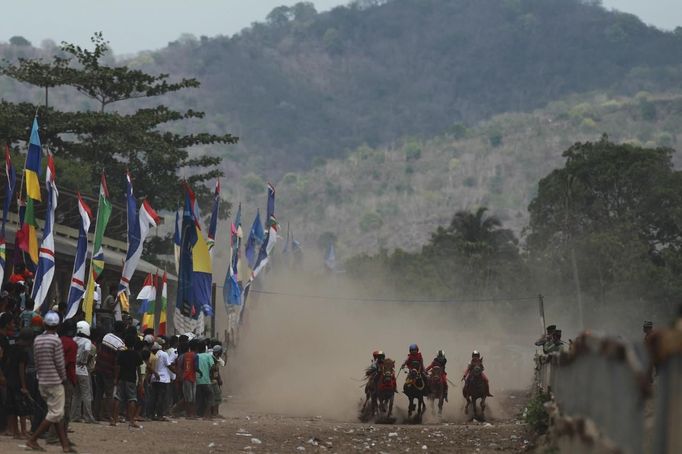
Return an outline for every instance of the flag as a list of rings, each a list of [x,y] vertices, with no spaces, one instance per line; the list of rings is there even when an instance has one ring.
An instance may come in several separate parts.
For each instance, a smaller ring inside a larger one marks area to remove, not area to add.
[[[252,273],[251,280],[253,280],[258,274],[268,263],[272,251],[277,240],[277,236],[278,224],[274,214],[275,206],[275,189],[272,184],[268,184],[268,194],[267,213],[268,217],[267,222],[267,230],[265,238],[260,248],[259,255]]]
[[[194,245],[197,241],[197,230],[194,220],[191,201],[189,191],[185,190],[185,198],[180,235],[181,239],[178,279],[174,317],[174,324],[176,331],[183,333],[190,332],[195,332],[197,329],[196,309],[194,303],[192,280],[193,275],[192,252]]]
[[[29,143],[28,153],[26,160],[24,172],[26,187],[26,192],[29,199],[41,201],[41,194],[40,190],[39,179],[41,164],[42,149],[39,134],[39,129],[37,117],[35,117],[33,123]]]
[[[181,237],[180,233],[181,231],[179,211],[176,209],[175,218],[175,228],[173,240],[174,242],[174,250],[175,262],[176,274],[179,273],[180,250],[181,244]]]
[[[220,198],[220,181],[217,179],[215,188],[210,222],[208,232],[208,238],[207,242],[208,248],[211,258],[213,257],[213,250],[215,242],[215,237],[217,229],[218,214],[219,210]]]
[[[0,284],[2,284],[4,278],[6,263],[6,251],[5,228],[8,219],[8,215],[16,183],[16,173],[11,161],[9,146],[6,144],[5,153],[5,159],[6,163],[5,167],[7,180],[5,188],[5,197],[3,207],[2,223],[0,231]]]
[[[4,241],[5,233],[5,226],[7,222],[12,199],[16,184],[16,173],[11,161],[9,146],[6,145],[5,154],[5,166],[7,182],[5,188],[5,197],[3,207],[2,225],[0,235]]]
[[[207,243],[197,225],[195,226],[197,239],[192,249],[192,259],[193,271],[192,280],[193,296],[196,309],[209,316],[213,314],[212,301],[212,265]]]
[[[223,300],[226,305],[241,305],[241,289],[238,280],[238,268],[240,252],[240,246],[242,237],[241,216],[241,204],[240,204],[234,221],[231,225],[230,240],[230,261],[226,275],[223,290]]]
[[[161,303],[161,307],[159,320],[159,324],[157,332],[158,335],[162,336],[166,335],[167,319],[167,274],[164,270],[164,273],[162,282]]]
[[[45,303],[54,274],[55,257],[53,232],[55,211],[57,203],[58,192],[56,186],[54,161],[52,155],[48,153],[48,163],[46,175],[46,184],[48,191],[48,195],[47,210],[40,251],[39,259],[32,293],[32,297],[34,301],[34,306],[33,310],[37,312],[39,308],[41,313],[46,313],[49,307]],[[29,202],[33,200],[29,198]]]
[[[138,294],[136,299],[141,302],[138,314],[142,316],[141,331],[144,331],[145,329],[154,327],[155,304],[156,296],[156,277],[149,273],[146,277],[142,288]]]
[[[325,265],[329,271],[335,271],[336,267],[336,261],[334,245],[330,241],[325,259]]]
[[[257,250],[263,242],[265,235],[260,217],[259,209],[251,227],[245,248],[245,254],[249,268],[253,269],[256,263],[257,257]]]
[[[130,281],[140,260],[143,249],[143,244],[151,228],[159,225],[160,219],[147,200],[144,200],[138,214],[137,208],[133,193],[132,183],[129,174],[126,174],[127,186],[127,190],[126,195],[127,199],[128,233],[127,252],[122,274],[119,284],[118,293],[128,290]]]
[[[81,223],[79,229],[79,234],[70,287],[67,300],[67,312],[65,318],[66,320],[75,316],[78,310],[80,301],[83,297],[85,290],[85,282],[86,260],[88,245],[88,233],[91,222],[92,213],[89,207],[82,198],[80,193],[77,194],[79,211],[81,218]]]
[[[23,220],[19,232],[17,232],[17,242],[19,248],[29,255],[29,261],[27,262],[27,266],[30,270],[34,270],[38,263],[39,257],[39,250],[36,230],[38,226],[35,216],[34,199],[28,198],[25,204]]]
[[[109,194],[106,179],[103,173],[101,177],[98,206],[95,228],[90,266],[90,270],[88,276],[88,282],[85,295],[83,307],[85,315],[85,319],[88,323],[92,323],[94,302],[95,282],[104,269],[104,253],[102,245],[104,234],[112,212],[112,206],[109,200]]]

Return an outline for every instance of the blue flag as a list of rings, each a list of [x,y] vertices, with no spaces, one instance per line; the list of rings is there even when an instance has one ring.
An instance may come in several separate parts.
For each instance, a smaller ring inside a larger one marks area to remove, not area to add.
[[[259,209],[251,227],[245,248],[245,254],[249,268],[253,269],[256,264],[258,249],[263,242],[265,235],[262,223],[260,217]]]

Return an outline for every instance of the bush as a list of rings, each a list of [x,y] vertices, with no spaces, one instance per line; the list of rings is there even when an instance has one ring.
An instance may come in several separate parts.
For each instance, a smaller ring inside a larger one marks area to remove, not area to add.
[[[535,432],[542,434],[546,432],[549,427],[549,416],[544,406],[545,403],[551,400],[550,394],[546,393],[540,392],[529,401],[523,412],[523,419]]]

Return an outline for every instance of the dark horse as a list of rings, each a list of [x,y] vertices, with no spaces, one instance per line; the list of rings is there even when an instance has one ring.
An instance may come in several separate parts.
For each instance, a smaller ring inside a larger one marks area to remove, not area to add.
[[[469,405],[473,405],[473,418],[482,421],[485,419],[485,401],[488,394],[488,390],[485,382],[482,376],[482,369],[479,365],[475,365],[467,377],[463,391],[463,395],[466,400],[465,414],[468,414]],[[480,398],[480,416],[477,411],[476,401]]]
[[[360,415],[359,419],[364,422],[368,421],[374,414],[376,406],[376,394],[379,375],[378,371],[371,371],[367,371],[366,383],[364,389],[365,395],[365,399],[360,411]]]
[[[435,401],[438,400],[438,414],[442,415],[444,400],[444,385],[442,381],[441,368],[438,366],[434,366],[431,370],[428,379],[429,391],[428,398],[431,402],[432,410],[432,414],[435,414]]]
[[[423,397],[429,394],[429,388],[427,380],[415,369],[410,369],[403,388],[403,391],[409,399],[408,414],[408,418],[412,417],[412,413],[417,410],[415,418],[418,422],[421,418],[426,409],[426,406]],[[415,406],[414,400],[418,400]]]
[[[395,383],[395,377],[393,367],[384,369],[378,381],[373,408],[373,413],[378,412],[379,416],[387,420],[391,420],[393,407],[395,391],[394,389]]]

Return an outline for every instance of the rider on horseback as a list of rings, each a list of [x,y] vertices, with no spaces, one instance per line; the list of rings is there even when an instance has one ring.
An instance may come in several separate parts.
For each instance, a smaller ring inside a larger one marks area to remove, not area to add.
[[[466,371],[462,378],[465,382],[465,386],[469,383],[474,367],[479,366],[481,370],[481,377],[485,383],[486,393],[487,396],[492,396],[489,391],[489,382],[487,377],[484,372],[484,367],[482,362],[482,358],[479,351],[474,350],[472,353],[472,358],[470,363],[467,367]]]
[[[402,363],[401,369],[407,366],[408,370],[415,369],[423,375],[425,370],[422,355],[419,351],[417,344],[411,344],[409,347],[409,353],[407,358],[403,364]]]
[[[366,375],[369,376],[373,375],[376,373],[381,371],[382,366],[385,359],[385,355],[383,351],[378,350],[373,352],[373,357],[372,361],[370,365],[366,370]]]
[[[437,355],[432,362],[426,369],[427,372],[436,366],[440,367],[441,371],[441,381],[443,385],[443,396],[446,402],[448,401],[448,387],[447,374],[445,371],[445,366],[447,362],[444,352],[442,349],[438,351]]]

